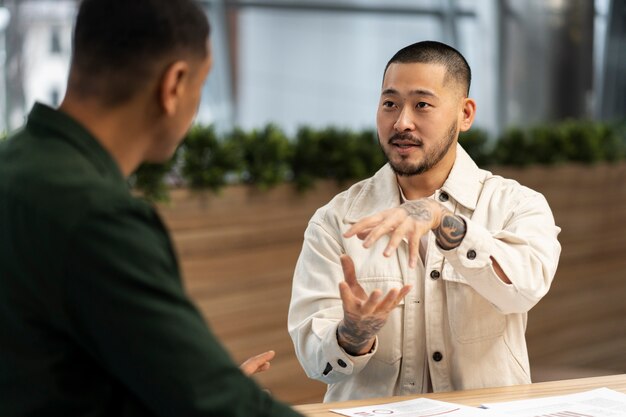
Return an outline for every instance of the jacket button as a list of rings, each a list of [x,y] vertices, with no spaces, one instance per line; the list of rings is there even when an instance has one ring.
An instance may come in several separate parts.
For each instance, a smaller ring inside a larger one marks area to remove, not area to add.
[[[327,376],[332,370],[333,369],[329,362],[327,363],[325,368],[323,372],[323,376]]]
[[[443,355],[438,351],[437,351],[435,352],[434,352],[432,357],[434,361],[438,362],[442,360],[443,359]]]
[[[448,201],[449,197],[447,193],[443,192],[441,192],[438,197],[441,202],[445,202]]]
[[[475,259],[476,257],[476,251],[472,249],[467,252],[467,258],[471,260]]]
[[[431,279],[436,280],[440,277],[440,272],[436,270],[432,270],[430,273],[430,275]]]
[[[347,365],[342,359],[338,359],[337,363],[340,367],[345,368],[347,367]]]

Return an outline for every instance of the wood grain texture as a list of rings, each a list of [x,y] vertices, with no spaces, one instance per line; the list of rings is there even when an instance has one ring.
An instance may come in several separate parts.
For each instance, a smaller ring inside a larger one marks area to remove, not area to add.
[[[486,403],[501,402],[573,394],[599,388],[606,387],[626,394],[626,374],[609,376],[548,382],[525,385],[441,393],[426,394],[417,396],[393,397],[379,399],[357,400],[345,402],[328,404],[310,404],[297,406],[296,409],[308,417],[329,417],[338,415],[329,411],[330,408],[344,408],[355,407],[407,400],[420,397],[424,397],[436,400],[461,404],[469,406],[478,406]]]
[[[187,190],[173,190],[171,203],[158,206],[170,230],[179,255],[187,290],[217,335],[239,363],[254,354],[271,349],[278,353],[270,371],[257,377],[258,381],[280,399],[293,404],[321,402],[325,385],[307,378],[297,361],[286,327],[286,322],[293,270],[302,244],[303,233],[309,219],[315,211],[348,185],[342,187],[329,182],[318,183],[315,190],[299,194],[286,184],[264,193],[242,186],[230,187],[218,196],[207,193],[194,193]],[[626,164],[619,165],[536,167],[525,169],[495,168],[494,172],[513,179],[544,194],[553,210],[557,224],[563,229],[560,238],[563,248],[559,269],[549,294],[530,312],[527,334],[534,381],[538,381],[626,372],[626,212]]]

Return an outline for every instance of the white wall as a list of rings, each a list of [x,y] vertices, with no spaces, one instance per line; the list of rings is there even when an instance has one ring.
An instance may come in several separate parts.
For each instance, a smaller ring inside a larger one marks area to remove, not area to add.
[[[59,103],[52,103],[52,92],[56,90],[60,101],[65,93],[71,55],[71,43],[73,23],[75,12],[75,1],[38,1],[27,4],[24,9],[24,20],[27,28],[24,41],[24,70],[26,111],[30,110],[35,101],[53,105]],[[53,53],[51,49],[51,40],[53,31],[58,32],[61,49],[60,53]]]

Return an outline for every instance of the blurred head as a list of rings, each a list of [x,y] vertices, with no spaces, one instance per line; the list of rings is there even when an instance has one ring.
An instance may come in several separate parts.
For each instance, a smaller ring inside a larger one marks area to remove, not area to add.
[[[463,56],[453,48],[439,42],[426,41],[413,44],[398,51],[390,60],[385,69],[381,95],[377,115],[377,125],[380,144],[392,167],[398,175],[408,176],[419,175],[426,172],[443,161],[453,164],[455,153],[455,146],[459,132],[468,130],[472,124],[475,112],[475,102],[468,98],[471,76],[470,68]]]
[[[166,159],[168,150],[173,150],[188,128],[197,110],[202,86],[211,66],[211,56],[209,46],[209,24],[205,13],[194,0],[82,0],[77,17],[73,42],[73,52],[67,94],[82,100],[91,100],[106,109],[119,108],[143,95],[153,101],[155,113],[164,117],[158,125],[161,138],[155,145],[154,155],[149,155],[148,159]]]

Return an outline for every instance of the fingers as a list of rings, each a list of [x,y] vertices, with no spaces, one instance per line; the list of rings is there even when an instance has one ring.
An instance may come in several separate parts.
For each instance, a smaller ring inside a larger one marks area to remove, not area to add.
[[[344,311],[351,311],[355,310],[358,306],[358,300],[354,296],[349,286],[346,282],[339,282],[339,290],[341,299],[342,299]]]
[[[387,293],[383,299],[378,305],[376,309],[379,312],[385,312],[385,313],[389,311],[395,307],[393,304],[398,295],[398,289],[394,288]]]
[[[275,356],[275,352],[271,350],[270,351],[264,352],[260,354],[247,359],[244,363],[239,366],[242,372],[248,376],[261,372],[268,370],[271,366],[269,361],[271,361]]]
[[[407,218],[408,214],[404,209],[396,209],[389,213],[387,217],[374,228],[373,228],[364,241],[362,245],[366,248],[371,247],[375,242],[383,236],[393,232],[404,223]],[[401,229],[406,230],[406,226]]]
[[[363,240],[363,247],[369,248],[384,235],[389,235],[389,240],[383,252],[384,257],[390,257],[405,238],[408,242],[409,248],[409,267],[413,269],[416,267],[419,257],[419,246],[421,237],[430,231],[428,224],[410,217],[404,208],[387,210],[378,215],[367,217],[357,222],[344,236],[348,237],[356,235],[359,239]],[[344,265],[344,275],[346,275],[346,268]]]
[[[366,229],[356,234],[357,238],[361,240],[365,240],[367,238],[371,231],[371,229]]]
[[[379,304],[376,310],[380,312],[388,313],[401,303],[404,298],[410,291],[412,287],[411,285],[406,285],[399,289],[395,288],[389,291],[383,300]]]
[[[256,373],[264,372],[270,369],[271,365],[271,363],[269,362],[265,362],[265,363],[258,367]]]
[[[384,256],[389,257],[395,250],[400,244],[403,238],[408,236],[411,230],[412,226],[410,220],[406,219],[403,223],[399,225],[389,238],[389,241],[383,253]],[[417,240],[419,241],[419,237]],[[408,241],[411,242],[411,240]]]
[[[395,301],[395,305],[398,305],[408,294],[412,288],[412,286],[410,285],[405,285],[399,292],[398,296]]]
[[[357,283],[354,263],[351,257],[345,254],[340,255],[340,260],[344,276],[345,281],[348,285],[352,286]]]
[[[343,236],[349,238],[356,235],[359,239],[364,240],[363,246],[368,248],[384,235],[394,232],[400,227],[404,233],[410,228],[410,222],[403,226],[408,218],[409,214],[404,208],[393,208],[382,212],[375,215],[364,218],[355,223]],[[403,236],[399,235],[396,248]]]
[[[345,281],[349,286],[354,298],[364,301],[366,300],[368,296],[361,286],[357,281],[355,269],[353,261],[349,256],[344,254],[340,256],[340,259],[343,271]]]
[[[271,360],[275,358],[275,351],[271,350],[262,353],[251,358],[252,359],[259,363],[272,361]]]
[[[374,314],[387,313],[397,306],[408,293],[411,289],[411,285],[405,285],[401,289],[393,288],[383,297],[380,289],[373,290],[369,296],[357,281],[354,263],[352,259],[348,255],[342,254],[340,258],[345,280],[339,283],[339,289],[340,295],[343,305],[344,312],[351,313],[353,317],[362,317]]]
[[[349,238],[358,234],[360,234],[367,230],[371,229],[377,225],[384,219],[383,212],[375,215],[364,218],[360,220],[356,223],[351,226],[351,227],[344,235],[345,238]]]
[[[370,295],[367,300],[363,305],[362,309],[364,314],[368,314],[374,311],[377,307],[379,301],[382,295],[382,291],[378,289],[375,289]]]

